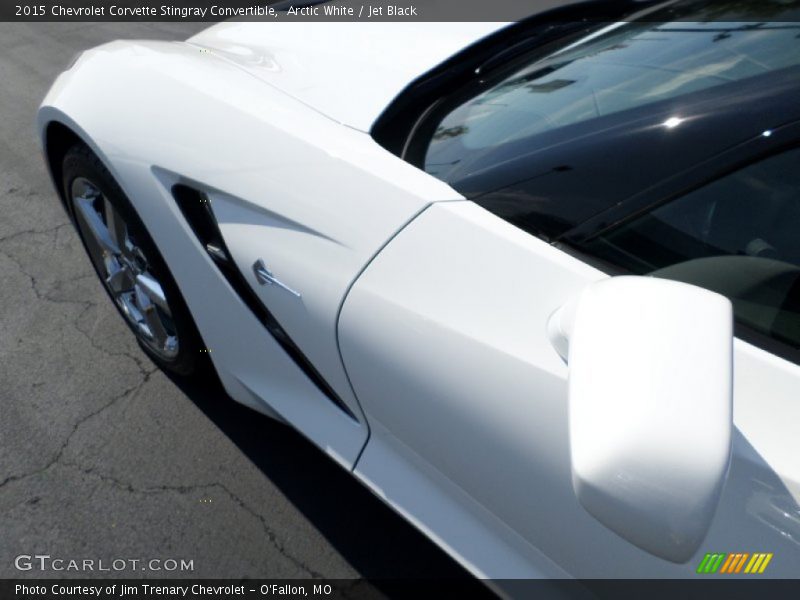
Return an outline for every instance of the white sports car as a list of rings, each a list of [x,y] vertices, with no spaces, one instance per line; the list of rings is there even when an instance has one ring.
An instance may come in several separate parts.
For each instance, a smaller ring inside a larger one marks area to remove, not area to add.
[[[111,298],[146,351],[163,368],[186,376],[211,360],[231,398],[292,425],[477,576],[484,578],[582,577],[796,577],[800,563],[800,21],[798,2],[752,2],[605,2],[566,7],[516,23],[336,23],[232,22],[216,25],[184,42],[117,41],[85,52],[58,78],[39,110],[38,128],[56,187]]]

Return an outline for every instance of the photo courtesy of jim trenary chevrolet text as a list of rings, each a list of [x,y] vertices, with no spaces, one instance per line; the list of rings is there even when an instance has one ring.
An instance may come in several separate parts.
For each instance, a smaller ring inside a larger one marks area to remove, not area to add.
[[[196,583],[183,585],[138,583],[132,584],[120,583],[89,585],[71,584],[29,585],[17,583],[14,589],[18,595],[32,597],[43,595],[75,597],[116,597],[120,598],[143,597],[167,598],[172,597],[180,598],[193,597],[232,597],[244,594],[245,585],[205,585]],[[332,586],[328,584],[299,585],[295,584],[273,584],[260,584],[257,591],[262,596],[288,596],[299,597],[328,596],[332,594]],[[255,593],[256,588],[248,590]]]
[[[797,599],[800,587],[800,0],[14,0],[0,5],[0,599],[313,597],[356,600],[420,597]]]

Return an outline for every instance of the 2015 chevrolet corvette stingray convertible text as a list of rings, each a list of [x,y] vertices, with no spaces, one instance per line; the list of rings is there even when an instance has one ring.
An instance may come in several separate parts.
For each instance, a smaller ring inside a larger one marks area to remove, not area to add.
[[[215,25],[184,42],[117,41],[83,53],[57,80],[39,110],[38,124],[45,155],[59,194],[111,299],[152,359],[164,369],[188,375],[208,356],[233,399],[292,425],[479,577],[688,577],[708,551],[769,552],[772,558],[762,576],[795,576],[800,559],[800,168],[800,8],[796,2],[721,2],[590,2],[532,16],[518,23],[332,23],[234,22]]]

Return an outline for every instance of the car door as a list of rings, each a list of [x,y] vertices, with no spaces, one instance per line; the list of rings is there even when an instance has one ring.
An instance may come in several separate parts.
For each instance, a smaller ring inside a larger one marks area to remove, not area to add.
[[[490,77],[441,101],[416,126],[405,157],[474,200],[434,204],[408,225],[370,264],[348,294],[339,321],[339,343],[349,378],[370,423],[371,437],[355,468],[362,480],[480,575],[495,578],[568,574],[579,577],[694,577],[707,553],[772,554],[765,576],[792,576],[800,558],[798,436],[792,434],[800,417],[798,361],[784,333],[775,335],[774,322],[794,322],[794,258],[739,281],[738,257],[768,258],[779,237],[787,257],[797,249],[791,201],[769,200],[775,211],[772,222],[752,220],[763,205],[755,195],[793,187],[763,172],[754,187],[738,192],[743,212],[726,205],[728,216],[715,222],[716,235],[728,240],[709,269],[677,268],[703,256],[687,255],[682,262],[648,262],[641,234],[611,256],[602,241],[636,217],[672,202],[679,221],[699,219],[701,233],[718,204],[689,195],[718,179],[723,187],[740,185],[730,173],[752,177],[746,166],[766,151],[784,157],[777,173],[789,173],[794,155],[779,154],[794,137],[778,126],[797,118],[795,59],[762,65],[766,72],[731,71],[736,77],[707,79],[703,65],[727,54],[716,29],[705,26],[630,25],[593,39],[587,52],[577,46],[544,64],[518,65],[493,82]],[[661,276],[683,280],[730,295],[736,308],[734,436],[730,475],[708,535],[695,556],[681,565],[652,556],[609,531],[582,509],[573,492],[569,454],[567,368],[547,337],[550,316],[588,284],[619,272],[648,273],[656,268]],[[763,39],[775,40],[776,49],[791,46],[786,37],[755,37],[735,27],[729,32],[743,56],[764,51]],[[643,49],[666,43],[662,55],[676,67],[657,71]],[[647,59],[635,86],[626,87],[621,65],[635,70],[638,52]],[[736,296],[756,282],[769,282],[754,303]],[[769,231],[745,239],[730,231],[752,222]],[[601,86],[610,81],[611,91],[595,88],[595,103],[587,105],[579,86]],[[707,280],[708,271],[717,276],[722,261],[731,281]]]
[[[401,232],[358,279],[346,301],[339,322],[340,346],[347,371],[370,424],[371,436],[356,468],[356,474],[385,499],[456,554],[479,575],[494,578],[564,574],[550,562],[554,561],[569,571],[585,563],[609,567],[608,556],[595,559],[583,538],[596,535],[632,561],[639,553],[606,531],[580,508],[572,492],[567,441],[566,367],[545,337],[548,317],[587,283],[606,277],[603,273],[504,222],[476,204],[464,201],[434,204]]]
[[[769,575],[792,575],[800,557],[800,442],[798,437],[800,373],[796,351],[800,267],[798,239],[769,228],[786,221],[758,221],[759,233],[744,244],[753,253],[784,252],[785,260],[730,250],[660,268],[654,275],[686,281],[732,297],[740,326],[735,346],[734,439],[731,472],[709,535],[694,559],[680,566],[649,555],[601,526],[582,509],[573,494],[568,443],[566,382],[568,371],[545,335],[549,316],[587,284],[607,276],[585,262],[511,226],[470,201],[436,204],[405,229],[360,278],[347,300],[340,321],[340,342],[347,369],[371,425],[371,439],[357,466],[357,473],[391,502],[412,515],[422,515],[423,525],[444,539],[456,537],[448,527],[492,536],[483,556],[478,543],[457,548],[489,577],[551,573],[540,551],[570,574],[582,577],[693,576],[705,553],[772,553]],[[735,194],[746,202],[718,209],[712,234],[721,238],[739,233],[759,199]],[[699,204],[698,198],[732,190],[730,177],[667,205],[680,224],[687,215],[706,214],[686,207]],[[633,254],[642,242],[620,249],[623,241],[635,238],[630,226],[598,237],[590,251],[609,257],[596,248],[615,240],[620,254]],[[800,202],[795,189],[792,200],[777,200],[787,221],[796,226]],[[776,186],[745,171],[737,179],[773,193]],[[798,156],[796,151],[776,158],[782,165]],[[412,470],[424,475],[422,482],[410,476]]]

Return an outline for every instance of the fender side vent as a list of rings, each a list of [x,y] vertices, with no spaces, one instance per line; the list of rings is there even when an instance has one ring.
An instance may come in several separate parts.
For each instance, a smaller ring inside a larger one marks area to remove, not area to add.
[[[177,184],[170,190],[181,212],[200,243],[237,295],[295,363],[327,398],[352,419],[357,420],[354,414],[316,369],[253,290],[235,264],[222,236],[210,202],[204,193],[183,184]]]
[[[198,239],[211,257],[218,263],[230,263],[230,257],[219,230],[209,201],[204,194],[185,185],[177,184],[172,189],[172,193],[181,211]]]

